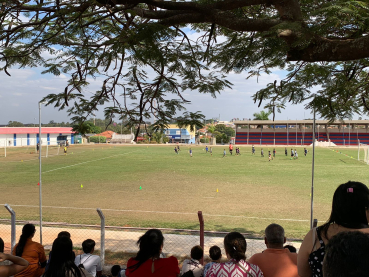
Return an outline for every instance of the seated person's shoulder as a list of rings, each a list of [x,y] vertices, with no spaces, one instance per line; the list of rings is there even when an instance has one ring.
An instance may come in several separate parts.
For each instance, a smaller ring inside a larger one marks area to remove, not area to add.
[[[172,256],[169,257],[165,259],[167,259],[174,263],[174,262],[178,264],[178,259],[176,257]]]
[[[263,253],[257,253],[253,255],[248,261],[248,262],[252,264],[255,263],[256,263],[264,258],[264,257]]]

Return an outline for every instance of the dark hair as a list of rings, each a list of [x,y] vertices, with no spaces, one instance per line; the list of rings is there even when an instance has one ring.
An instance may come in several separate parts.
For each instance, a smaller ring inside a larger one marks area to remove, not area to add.
[[[121,267],[118,265],[113,265],[111,269],[111,272],[112,276],[118,276],[119,272],[121,271]]]
[[[18,244],[16,248],[16,256],[17,256],[21,257],[23,253],[24,248],[28,238],[30,238],[35,232],[35,226],[32,224],[25,224],[22,229],[22,233],[19,240]]]
[[[52,247],[52,259],[50,259],[49,265],[43,277],[62,277],[69,276],[78,277],[82,277],[81,271],[75,264],[73,258],[73,245],[71,240],[67,237],[59,237],[54,240]]]
[[[245,253],[247,248],[247,244],[245,239],[243,235],[237,232],[231,232],[226,235],[224,239],[224,247],[229,256],[234,259],[238,262],[241,260],[246,260],[246,256]]]
[[[219,259],[220,259],[221,255],[221,249],[217,246],[212,246],[209,250],[209,255],[212,260],[215,261]]]
[[[83,241],[82,246],[84,253],[91,253],[94,248],[96,244],[94,240],[90,239],[86,239],[88,240]]]
[[[59,231],[58,238],[62,237],[66,237],[71,238],[71,234],[67,231],[61,231],[60,233]]]
[[[191,258],[195,259],[196,260],[201,260],[199,259],[203,258],[204,253],[203,248],[199,245],[195,245],[197,246],[192,247],[191,252]]]
[[[366,210],[369,206],[369,189],[363,183],[350,181],[340,185],[336,190],[333,197],[332,205],[332,209],[330,217],[327,222],[323,225],[321,229],[321,233],[328,239],[327,234],[329,226],[333,223],[349,228],[362,228],[365,226],[369,227],[366,215]]]
[[[164,237],[161,231],[157,229],[150,229],[142,236],[141,236],[137,242],[138,246],[139,246],[139,250],[136,257],[134,259],[139,262],[131,267],[133,272],[137,269],[145,262],[150,258],[157,257],[160,255],[161,248],[163,244],[164,240]]]
[[[274,245],[281,245],[281,247],[284,243],[285,234],[284,229],[283,227],[277,224],[273,223],[269,225],[268,225],[266,229],[265,230],[265,236],[269,244]]]
[[[368,259],[369,261],[369,235],[358,231],[353,231],[351,232],[341,232],[331,238],[325,249],[325,255],[323,263],[323,273],[324,277],[368,277],[369,267]]]
[[[4,252],[4,242],[2,238],[0,238],[0,252]]]
[[[297,249],[295,247],[291,245],[285,245],[284,248],[287,249],[292,253],[297,253]]]

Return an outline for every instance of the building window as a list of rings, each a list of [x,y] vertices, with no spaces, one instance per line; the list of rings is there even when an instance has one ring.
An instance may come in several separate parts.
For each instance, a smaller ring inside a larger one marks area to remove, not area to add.
[[[182,133],[180,131],[176,131],[176,135],[180,135]]]

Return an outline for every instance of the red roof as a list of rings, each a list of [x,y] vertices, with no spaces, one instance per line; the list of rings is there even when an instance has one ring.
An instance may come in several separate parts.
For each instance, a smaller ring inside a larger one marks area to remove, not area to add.
[[[34,134],[39,133],[39,128],[37,127],[1,127],[0,130],[0,134]],[[57,134],[61,133],[64,134],[68,134],[75,133],[72,129],[71,127],[42,127],[41,129],[41,133],[44,134]]]
[[[109,131],[105,131],[99,134],[93,135],[96,136],[103,136],[107,138],[108,139],[112,139],[112,136],[115,132],[108,130]]]

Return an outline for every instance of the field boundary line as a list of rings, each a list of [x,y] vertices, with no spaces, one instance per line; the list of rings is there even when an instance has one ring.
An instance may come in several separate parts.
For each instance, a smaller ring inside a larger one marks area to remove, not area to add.
[[[220,215],[203,213],[204,216],[217,217],[224,217],[237,218],[252,219],[273,220],[287,221],[302,222],[309,222],[309,220],[297,219],[272,218],[258,217],[239,216],[237,215]],[[126,212],[150,213],[163,214],[168,214],[189,215],[193,215],[197,213],[195,212],[192,213],[188,212],[180,212],[158,211],[153,211],[137,210],[133,210],[111,209],[103,209],[103,208],[100,210],[105,211]],[[96,208],[85,208],[73,207],[51,206],[41,206],[44,208],[66,209],[75,210],[96,210]],[[36,205],[16,205],[8,204],[8,205],[16,207],[28,207],[37,208],[40,206]],[[0,204],[1,205],[6,205],[4,204]]]
[[[47,173],[63,169],[80,165],[88,163],[102,160],[110,158],[117,156],[119,156],[136,152],[141,150],[135,150],[137,151],[132,151],[124,153],[118,154],[117,154],[110,156],[93,160],[86,161],[71,165],[58,168],[57,168],[50,170],[42,172],[43,173]]]

